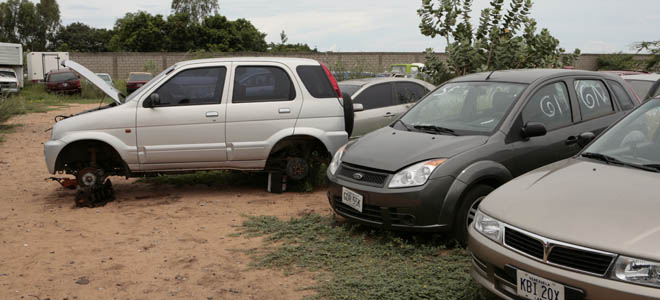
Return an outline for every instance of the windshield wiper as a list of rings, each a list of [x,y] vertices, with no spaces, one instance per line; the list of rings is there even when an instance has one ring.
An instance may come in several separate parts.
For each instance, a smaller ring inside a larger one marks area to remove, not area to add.
[[[459,136],[456,134],[454,130],[447,128],[434,125],[413,125],[414,128],[422,131],[438,133],[447,133],[455,136]]]
[[[647,171],[654,172],[660,172],[660,165],[641,165],[632,163],[624,162],[614,157],[599,153],[586,152],[581,154],[582,158],[583,157],[594,159],[602,161],[608,164],[613,164],[635,168]]]
[[[409,131],[413,131],[408,127],[409,126],[400,119],[398,119],[391,125],[393,126],[397,123],[401,123],[406,130]]]

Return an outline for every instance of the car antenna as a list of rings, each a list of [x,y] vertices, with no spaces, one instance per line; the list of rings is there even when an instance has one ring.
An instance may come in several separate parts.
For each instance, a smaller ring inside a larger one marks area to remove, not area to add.
[[[488,76],[487,76],[485,80],[489,80],[491,76],[495,71],[496,70],[494,70],[490,72]]]

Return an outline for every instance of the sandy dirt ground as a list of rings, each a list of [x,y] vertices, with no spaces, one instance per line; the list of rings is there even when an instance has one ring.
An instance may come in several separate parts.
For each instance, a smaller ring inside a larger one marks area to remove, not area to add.
[[[77,105],[56,111],[18,116],[8,122],[23,125],[5,136],[5,142],[0,145],[0,299],[49,299],[53,300],[94,299],[298,299],[311,292],[299,290],[314,283],[309,274],[284,276],[282,271],[253,269],[248,266],[250,258],[239,250],[261,247],[261,238],[230,237],[244,221],[244,215],[272,215],[287,218],[310,212],[330,213],[324,191],[306,194],[290,193],[276,195],[257,188],[220,189],[203,186],[175,187],[144,184],[121,178],[112,178],[117,200],[99,208],[74,208],[74,191],[65,190],[53,181],[44,181],[49,175],[43,157],[43,143],[51,136],[46,130],[52,126],[54,115],[73,113],[91,108],[95,105]]]

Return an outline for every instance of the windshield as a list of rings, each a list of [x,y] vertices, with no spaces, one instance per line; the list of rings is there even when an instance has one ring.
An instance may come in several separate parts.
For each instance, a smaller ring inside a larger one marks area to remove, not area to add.
[[[10,71],[0,71],[0,77],[5,78],[14,78],[16,77],[14,72]]]
[[[460,82],[445,84],[429,94],[407,112],[401,119],[410,128],[417,126],[434,126],[452,130],[458,134],[465,135],[476,134],[481,135],[490,134],[505,116],[508,110],[518,98],[527,85],[523,84],[492,82]]]
[[[76,75],[72,72],[64,72],[62,73],[53,73],[49,75],[49,77],[48,81],[55,82],[64,81],[75,80],[77,79]]]
[[[340,82],[339,87],[342,93],[345,93],[352,97],[361,87],[361,85],[357,85],[341,84]]]
[[[158,82],[164,77],[171,71],[176,68],[176,65],[173,65],[163,71],[153,78],[153,80],[150,80],[141,87],[136,90],[129,95],[125,100],[124,102],[126,102],[130,101],[134,99],[136,95],[140,94],[143,89],[147,89],[154,85],[154,84]]]
[[[391,72],[394,73],[406,73],[406,66],[391,66]]]
[[[153,78],[153,75],[149,74],[129,74],[129,81],[148,81]]]
[[[641,107],[630,114],[601,136],[591,145],[584,150],[583,153],[596,153],[608,156],[626,164],[643,165],[655,165],[660,166],[660,99],[655,98],[649,101]]]

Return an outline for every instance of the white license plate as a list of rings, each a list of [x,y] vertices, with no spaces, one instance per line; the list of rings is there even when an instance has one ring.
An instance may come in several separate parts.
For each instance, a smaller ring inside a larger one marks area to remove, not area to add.
[[[525,299],[536,300],[565,300],[565,289],[563,285],[517,269],[517,294]]]
[[[342,189],[342,203],[343,203],[355,209],[360,212],[362,212],[363,200],[363,196],[344,187]]]

